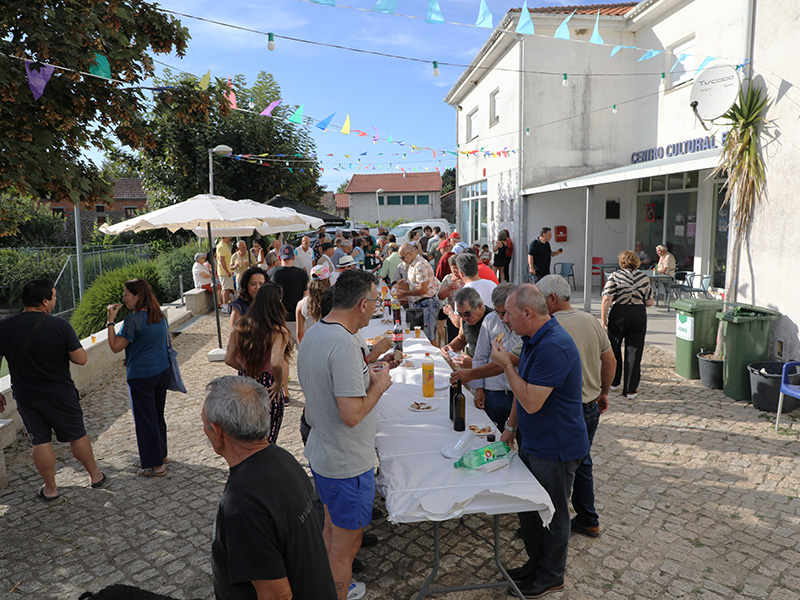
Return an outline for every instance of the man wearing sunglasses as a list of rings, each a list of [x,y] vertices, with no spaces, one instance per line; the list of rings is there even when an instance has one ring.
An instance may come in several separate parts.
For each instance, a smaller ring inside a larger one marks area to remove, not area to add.
[[[458,334],[454,340],[445,346],[441,350],[446,358],[462,368],[467,369],[471,368],[474,354],[483,321],[493,310],[484,304],[477,290],[465,287],[455,292],[454,301],[458,314],[461,318],[461,326]],[[452,356],[451,353],[458,353],[466,348],[466,355],[460,355]]]

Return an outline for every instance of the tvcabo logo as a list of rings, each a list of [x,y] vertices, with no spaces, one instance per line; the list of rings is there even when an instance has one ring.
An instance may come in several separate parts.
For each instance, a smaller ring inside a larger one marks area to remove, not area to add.
[[[717,84],[725,82],[734,79],[734,75],[732,74],[727,76],[709,80],[699,80],[699,85],[704,86]]]

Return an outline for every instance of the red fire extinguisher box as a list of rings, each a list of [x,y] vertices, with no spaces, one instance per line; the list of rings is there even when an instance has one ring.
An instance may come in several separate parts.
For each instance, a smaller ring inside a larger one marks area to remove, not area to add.
[[[567,242],[567,227],[562,225],[558,225],[560,226],[555,226],[555,241],[561,243]]]

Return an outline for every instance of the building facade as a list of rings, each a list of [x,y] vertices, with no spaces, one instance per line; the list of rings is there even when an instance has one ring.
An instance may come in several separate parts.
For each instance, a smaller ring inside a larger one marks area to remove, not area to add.
[[[418,220],[441,217],[441,177],[437,171],[427,173],[353,174],[345,193],[349,196],[349,217],[355,221],[375,223],[379,221]]]
[[[798,68],[790,60],[794,25],[800,17],[800,4],[786,0],[647,0],[637,3],[597,5],[577,10],[568,23],[571,41],[552,37],[574,7],[530,9],[536,36],[515,34],[521,11],[510,10],[444,100],[456,108],[458,155],[457,182],[458,229],[472,242],[490,242],[501,229],[509,229],[519,251],[512,267],[518,282],[527,270],[525,250],[542,226],[566,228],[566,241],[552,244],[565,250],[557,260],[573,263],[578,284],[591,277],[591,258],[613,263],[619,253],[640,241],[654,260],[656,244],[667,244],[682,269],[712,275],[712,286],[723,289],[728,262],[728,206],[723,206],[725,178],[712,178],[726,130],[720,121],[702,124],[690,106],[693,84],[705,65],[731,64],[745,88],[751,81],[779,100],[769,106],[763,144],[768,177],[767,199],[755,213],[749,239],[737,277],[737,300],[777,309],[785,315],[774,327],[774,350],[779,342],[794,357],[800,356],[796,324],[800,319],[799,284],[783,285],[774,260],[795,245],[791,237],[766,235],[768,228],[790,228],[785,211],[798,208],[797,195],[789,177],[799,155],[793,143],[779,143],[781,126],[797,127],[800,99],[786,82],[796,81]],[[604,45],[588,43],[597,23]],[[509,148],[514,152],[485,154],[481,148]],[[661,52],[642,61],[646,48]]]

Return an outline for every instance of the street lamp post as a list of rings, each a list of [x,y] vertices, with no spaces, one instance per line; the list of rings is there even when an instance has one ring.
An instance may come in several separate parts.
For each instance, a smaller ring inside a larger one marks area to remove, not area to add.
[[[377,225],[380,226],[381,217],[380,215],[380,211],[379,194],[384,193],[385,190],[381,188],[376,190],[376,203],[378,220]]]
[[[232,148],[226,145],[219,145],[215,147],[208,149],[209,165],[209,194],[214,195],[213,167],[213,155],[223,156],[232,154]]]

